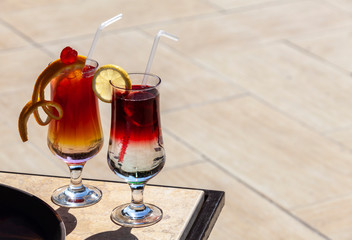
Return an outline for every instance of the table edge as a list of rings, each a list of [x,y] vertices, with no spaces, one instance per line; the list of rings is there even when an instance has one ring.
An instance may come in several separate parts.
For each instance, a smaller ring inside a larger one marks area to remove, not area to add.
[[[204,192],[204,201],[195,220],[194,221],[192,226],[185,239],[188,240],[203,240],[208,238],[216,222],[225,203],[225,193],[224,191],[195,188],[175,186],[171,186],[151,184],[146,184],[149,186],[161,187],[176,188],[192,190],[199,190]],[[40,174],[30,173],[16,172],[6,171],[0,170],[0,173],[17,174],[33,176],[49,177],[62,178],[70,178],[65,176],[60,176]],[[101,181],[115,183],[126,183],[122,181],[106,180],[96,179],[84,178],[85,180],[94,181]]]

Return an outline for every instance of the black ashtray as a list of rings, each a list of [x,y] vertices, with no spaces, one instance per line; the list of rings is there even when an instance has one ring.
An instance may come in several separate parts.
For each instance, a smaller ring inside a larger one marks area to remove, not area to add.
[[[18,239],[55,240],[64,240],[66,233],[64,224],[60,216],[46,203],[37,197],[31,194],[15,188],[6,185],[0,184],[0,239]]]

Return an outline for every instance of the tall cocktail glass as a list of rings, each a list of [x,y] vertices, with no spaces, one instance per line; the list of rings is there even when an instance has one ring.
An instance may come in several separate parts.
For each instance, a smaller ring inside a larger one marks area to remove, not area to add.
[[[52,201],[60,206],[69,207],[83,207],[93,205],[101,199],[102,193],[98,188],[82,184],[82,180],[81,173],[86,162],[100,151],[103,143],[103,135],[100,120],[98,101],[92,89],[92,79],[98,66],[97,61],[86,59],[86,67],[73,69],[68,72],[63,72],[51,81],[51,100],[61,105],[64,114],[60,120],[51,119],[48,132],[48,145],[50,150],[67,164],[69,168],[71,176],[71,180],[69,185],[58,188],[52,195]]]
[[[152,74],[136,73],[129,74],[132,85],[132,89],[128,90],[117,87],[112,84],[113,88],[111,125],[110,139],[107,158],[110,169],[118,176],[126,181],[130,186],[132,193],[132,198],[131,202],[118,207],[114,209],[111,215],[111,220],[120,225],[130,227],[139,227],[148,226],[157,222],[162,218],[162,210],[156,206],[151,204],[144,204],[143,199],[143,193],[146,182],[160,172],[163,167],[165,162],[165,158],[160,121],[159,106],[159,87],[162,80],[157,76]]]

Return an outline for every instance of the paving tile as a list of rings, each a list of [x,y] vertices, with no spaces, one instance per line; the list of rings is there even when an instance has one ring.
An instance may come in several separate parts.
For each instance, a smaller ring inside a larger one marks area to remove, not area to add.
[[[26,89],[31,96],[33,85],[41,71],[43,70],[52,59],[44,52],[36,48],[32,47],[27,47],[23,48],[17,49],[16,50],[0,52],[0,71],[1,75],[0,84],[0,92],[10,91],[14,91],[20,89]]]
[[[285,4],[272,5],[270,7],[254,9],[251,11],[235,14],[234,18],[244,25],[249,26],[259,32],[261,36],[261,40],[267,41],[268,40],[273,40],[295,36],[323,29],[333,29],[340,26],[351,25],[351,16],[347,13],[341,11],[322,1],[310,0],[312,1],[290,1]]]
[[[63,2],[68,3],[72,1],[70,0],[53,0],[49,1],[43,0],[4,0],[0,1],[0,11],[1,15],[6,13],[13,12],[18,12],[16,11],[27,9],[41,7],[56,4],[61,2],[62,4]]]
[[[321,132],[329,131],[351,125],[352,115],[350,108],[352,101],[348,89],[352,89],[352,83],[349,75],[292,47],[285,44],[274,44],[272,45],[255,49],[232,57],[232,70],[229,66],[221,67],[223,71],[232,76],[235,82],[272,106],[311,128]]]
[[[6,144],[0,145],[0,152],[16,159],[16,149],[21,149],[28,152],[28,154],[22,153],[21,154],[26,156],[21,168],[15,169],[20,172],[24,172],[46,174],[60,175],[67,173],[65,176],[69,176],[67,166],[60,160],[55,158],[55,157],[50,151],[47,145],[47,126],[38,126],[32,114],[30,117],[27,125],[28,131],[28,142],[24,143],[21,140],[18,130],[18,118],[23,107],[31,99],[31,87],[30,90],[26,89],[21,89],[14,91],[8,91],[1,94],[0,103],[0,107],[2,110],[2,121],[7,124],[7,128],[0,129],[0,132],[7,131],[2,135],[7,137],[2,140],[8,143],[10,147],[8,148]],[[43,157],[35,157],[35,160],[32,160],[33,156],[38,155],[38,151]],[[1,159],[0,161],[6,161],[6,159]],[[48,168],[47,172],[43,171]],[[46,114],[42,114],[43,118]]]
[[[22,142],[17,131],[17,126],[1,121],[0,124],[0,131],[2,135],[7,137],[0,140],[0,162],[2,171],[8,171],[21,172],[43,174],[51,174],[62,175],[66,170],[66,166],[58,164],[58,162],[48,159],[46,155],[41,153],[41,152],[34,144]]]
[[[327,235],[332,239],[341,240],[348,240],[352,238],[352,231],[350,227],[352,223],[352,208],[351,204],[352,198],[351,194],[337,198],[334,198],[328,201],[310,206],[308,206],[295,210],[294,213],[314,227],[319,229]]]
[[[17,90],[19,91],[6,92],[1,95],[0,101],[0,105],[2,109],[2,114],[4,121],[8,124],[11,131],[11,135],[22,143],[18,130],[18,120],[21,110],[30,99],[32,94],[24,94],[24,90]],[[28,137],[30,144],[34,145],[39,151],[46,155],[46,157],[50,157],[51,154],[48,148],[46,139],[47,135],[47,127],[39,126],[36,122],[33,115],[31,115],[28,121],[27,127],[28,129]],[[45,114],[41,114],[42,118],[45,119]],[[41,109],[39,113],[42,113]]]
[[[244,239],[248,240],[255,239],[267,240],[290,239],[323,239],[315,233],[266,200],[262,198],[237,181],[209,163],[200,163],[189,166],[162,171],[150,182],[156,184],[182,186],[220,190],[225,191],[225,205],[209,238],[210,239],[229,239],[240,240]],[[145,191],[148,192],[148,186]]]
[[[24,39],[17,34],[15,32],[0,21],[0,35],[2,36],[0,40],[0,51],[5,49],[9,49],[13,48],[26,46],[30,44]]]
[[[4,12],[1,17],[10,24],[15,26],[27,36],[38,42],[54,40],[72,37],[87,34],[94,34],[99,24],[120,13],[122,13],[126,16],[117,24],[112,25],[109,29],[122,28],[162,21],[169,21],[174,19],[212,12],[215,10],[210,5],[199,0],[194,1],[180,0],[169,0],[167,1],[151,0],[136,1],[124,0],[118,1],[112,0],[96,1],[92,0],[83,2],[78,0],[73,1],[55,2],[52,4],[38,4],[31,8],[26,8],[16,11]]]
[[[281,0],[277,1],[267,0],[209,0],[209,2],[224,9],[228,10],[234,8],[247,7],[260,8],[264,6],[267,6],[288,2],[293,0]]]
[[[327,2],[331,4],[333,6],[337,7],[343,11],[347,11],[351,12],[352,10],[352,2],[348,0],[327,0]]]
[[[342,28],[335,31],[324,31],[318,35],[311,35],[300,38],[290,39],[290,41],[307,51],[330,63],[334,64],[337,68],[341,68],[347,71],[352,72],[352,65],[350,59],[352,52],[351,48],[352,32],[350,28]]]
[[[352,16],[331,6],[321,1],[294,1],[284,4],[273,5],[263,8],[255,8],[245,11],[231,11],[227,14],[215,15],[203,18],[175,22],[163,27],[181,37],[178,46],[168,42],[166,43],[184,54],[196,59],[209,66],[222,72],[225,67],[230,70],[233,69],[233,58],[240,51],[245,51],[254,47],[283,39],[295,37],[324,30],[328,30],[351,25]],[[152,32],[156,30],[157,26],[145,29]]]
[[[256,100],[251,97],[244,97],[172,113],[164,115],[164,128],[178,137],[201,153],[213,160],[218,166],[237,176],[256,189],[286,208],[318,202],[333,196],[349,192],[352,184],[351,172],[352,166],[351,153],[342,149],[337,145],[305,127]]]
[[[350,150],[352,149],[352,127],[350,126],[348,127],[325,133],[325,135],[335,141],[342,146],[345,147]]]

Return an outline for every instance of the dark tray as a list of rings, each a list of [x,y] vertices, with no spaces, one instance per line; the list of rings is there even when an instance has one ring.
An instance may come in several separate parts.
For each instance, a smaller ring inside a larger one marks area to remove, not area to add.
[[[64,223],[58,214],[47,204],[36,196],[15,188],[6,185],[0,184],[0,239],[34,239],[38,240],[40,239],[61,240],[65,239],[65,235],[66,235]]]

